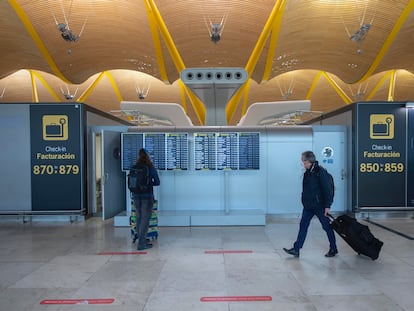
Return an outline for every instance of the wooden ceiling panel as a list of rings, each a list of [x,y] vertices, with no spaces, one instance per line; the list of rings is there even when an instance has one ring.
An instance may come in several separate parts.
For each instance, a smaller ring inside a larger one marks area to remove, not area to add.
[[[146,101],[176,102],[183,105],[194,124],[201,124],[197,116],[197,109],[186,95],[182,96],[178,81],[181,67],[246,67],[249,60],[255,59],[249,89],[236,105],[230,123],[237,124],[247,107],[255,102],[303,99],[310,97],[313,110],[328,111],[345,105],[344,96],[352,100],[387,100],[392,93],[395,100],[413,99],[414,68],[413,57],[414,34],[413,2],[408,0],[395,1],[377,0],[338,0],[334,1],[312,0],[261,0],[257,1],[227,0],[144,0],[90,0],[86,1],[68,0],[0,0],[0,38],[2,45],[0,52],[0,96],[0,102],[21,102],[34,101],[35,93],[40,101],[67,101],[61,90],[77,91],[77,98],[81,97],[86,103],[106,112],[119,109],[119,100],[137,100],[136,85],[150,81],[151,85]],[[67,23],[73,35],[82,35],[76,42],[64,41],[55,23]],[[254,54],[272,11],[280,4],[270,31],[263,41],[263,49]],[[221,38],[216,44],[210,38],[209,31],[210,23],[220,24],[224,16]],[[389,90],[391,70],[397,70],[395,90]],[[150,20],[146,4],[155,9],[151,14],[159,14],[158,19]],[[367,33],[358,40],[350,40],[351,35],[357,36],[364,27]],[[343,94],[334,89],[332,83],[337,84]],[[93,85],[87,96],[80,96]],[[263,77],[268,69],[269,77]],[[32,78],[36,87],[32,90]]]

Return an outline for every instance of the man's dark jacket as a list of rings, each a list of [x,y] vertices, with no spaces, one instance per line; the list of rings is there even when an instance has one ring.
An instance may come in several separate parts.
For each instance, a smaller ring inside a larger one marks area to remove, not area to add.
[[[306,170],[303,177],[302,203],[305,209],[319,209],[330,208],[333,201],[330,178],[325,168],[320,167],[317,160],[311,167],[312,168]]]

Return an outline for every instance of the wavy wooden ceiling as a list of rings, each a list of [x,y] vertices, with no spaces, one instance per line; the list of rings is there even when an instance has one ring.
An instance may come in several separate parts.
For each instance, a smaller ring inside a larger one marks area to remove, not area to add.
[[[413,100],[414,66],[414,20],[413,15],[414,1],[356,0],[205,0],[116,0],[9,0],[0,2],[0,102],[67,102],[62,91],[77,95],[72,100],[84,102],[106,112],[118,110],[120,100],[138,100],[137,87],[144,89],[150,87],[146,101],[176,102],[182,104],[194,124],[203,124],[198,115],[200,105],[190,96],[178,79],[183,68],[199,67],[245,67],[251,78],[248,85],[229,103],[228,118],[230,124],[236,124],[249,105],[255,102],[304,99],[312,99],[312,110],[327,112],[357,100]],[[214,44],[210,39],[206,22],[220,23],[224,16],[225,20],[221,40]],[[61,36],[56,23],[68,23],[73,34],[82,34],[77,42],[67,42]],[[364,23],[370,27],[362,41],[352,41],[349,36],[357,32]]]

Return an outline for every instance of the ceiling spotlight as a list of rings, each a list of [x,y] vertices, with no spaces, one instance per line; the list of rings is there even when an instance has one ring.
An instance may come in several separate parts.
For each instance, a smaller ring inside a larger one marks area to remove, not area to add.
[[[145,100],[148,95],[151,86],[149,81],[146,88],[141,88],[137,81],[135,89],[136,88],[137,95],[140,100]]]
[[[77,87],[75,91],[72,95],[72,92],[71,94],[69,88],[70,87],[66,86],[66,93],[62,88],[62,87],[60,88],[61,92],[65,98],[67,100],[71,100],[75,98],[78,90],[78,89]]]
[[[365,85],[365,87],[363,87],[362,82],[361,85],[360,83],[356,92],[352,91],[354,90],[350,87],[352,86],[349,86],[350,91],[354,100],[354,101],[358,101],[363,100],[367,92],[368,84],[367,82]]]
[[[60,31],[62,37],[65,41],[72,42],[76,42],[78,41],[80,37],[79,35],[75,35],[68,27],[67,25],[63,23],[59,23],[57,26],[59,31]]]
[[[0,100],[2,100],[4,96],[7,86],[7,83],[6,85],[3,89],[0,95]]]
[[[69,10],[68,16],[65,12],[62,1],[61,2],[61,6],[63,14],[64,22],[58,22],[57,18],[56,18],[55,14],[52,13],[55,23],[63,39],[68,42],[77,42],[81,36],[83,32],[88,19],[88,17],[86,17],[79,34],[75,34],[71,29],[69,25],[69,22],[71,18],[70,14],[72,10]],[[72,4],[73,0],[71,0],[70,4],[70,8],[72,8]]]
[[[357,31],[349,37],[351,41],[358,42],[360,42],[364,40],[366,36],[372,25],[368,23],[363,23]]]
[[[221,40],[221,38],[225,24],[227,18],[227,14],[223,16],[220,23],[213,23],[210,19],[208,23],[205,18],[204,20],[206,25],[206,26],[208,30],[211,41],[216,44]]]

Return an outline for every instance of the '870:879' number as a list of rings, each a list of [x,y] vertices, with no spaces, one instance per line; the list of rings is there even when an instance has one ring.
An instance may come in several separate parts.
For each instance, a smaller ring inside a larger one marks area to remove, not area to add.
[[[36,175],[51,175],[56,174],[60,175],[77,174],[79,173],[79,166],[77,165],[61,165],[57,166],[49,165],[34,165],[33,168],[33,174]]]

